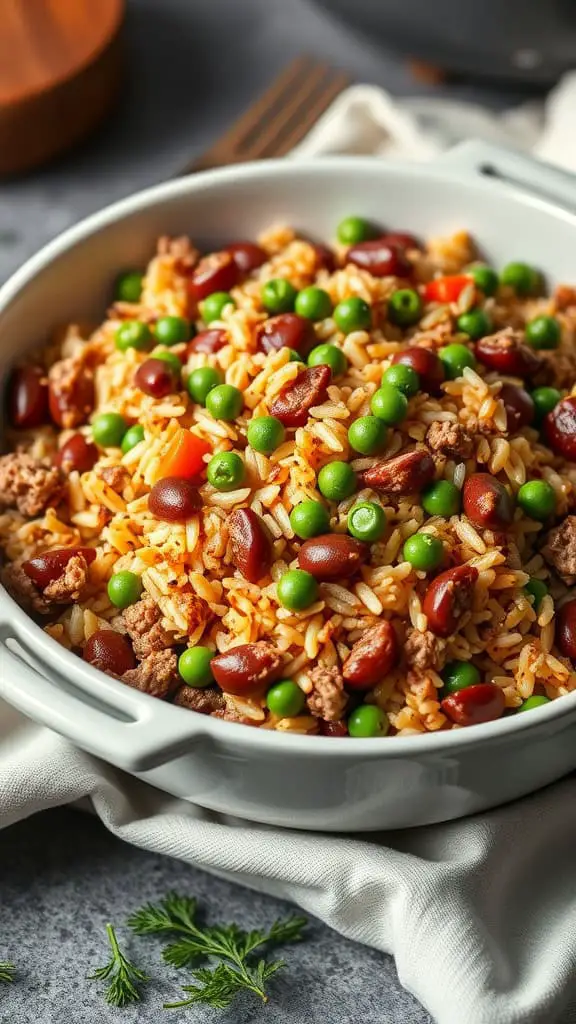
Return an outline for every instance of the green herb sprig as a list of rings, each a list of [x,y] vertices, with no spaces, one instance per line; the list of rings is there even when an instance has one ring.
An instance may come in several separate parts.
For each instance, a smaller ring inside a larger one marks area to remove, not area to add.
[[[0,983],[11,983],[14,981],[16,974],[16,968],[13,963],[5,961],[6,962],[0,962]]]
[[[122,1007],[129,1003],[140,1000],[140,995],[136,982],[144,983],[149,980],[148,976],[129,961],[119,946],[115,931],[111,924],[106,924],[106,930],[112,952],[112,957],[106,965],[95,970],[93,974],[87,976],[91,980],[105,980],[110,978],[111,982],[106,991],[106,1001],[114,1006]]]
[[[206,959],[214,958],[220,961],[216,967],[198,967],[192,973],[197,985],[182,986],[187,998],[181,1001],[165,1004],[165,1008],[185,1007],[197,1003],[204,1003],[216,1008],[224,1008],[230,1005],[237,993],[243,990],[249,990],[267,1003],[266,981],[285,965],[283,960],[255,959],[255,951],[264,947],[301,940],[306,918],[295,916],[275,921],[268,931],[255,930],[246,932],[234,924],[209,926],[201,926],[196,922],[197,902],[192,898],[182,897],[172,892],[157,905],[149,903],[133,914],[128,920],[128,924],[136,934],[179,934],[179,938],[166,946],[161,953],[165,961],[176,968],[191,967]]]

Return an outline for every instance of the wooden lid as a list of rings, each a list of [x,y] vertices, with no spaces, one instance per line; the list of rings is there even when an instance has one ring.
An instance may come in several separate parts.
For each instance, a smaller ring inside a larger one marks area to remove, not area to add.
[[[12,175],[46,160],[74,143],[90,130],[105,113],[114,97],[120,76],[120,56],[119,35],[124,13],[124,0],[2,0],[0,7],[0,175]]]

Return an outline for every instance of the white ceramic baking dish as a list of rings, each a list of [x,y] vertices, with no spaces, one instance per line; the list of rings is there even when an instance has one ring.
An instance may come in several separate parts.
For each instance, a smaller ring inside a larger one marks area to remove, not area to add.
[[[5,593],[0,590],[0,695],[27,715],[61,733],[78,746],[164,790],[211,809],[283,826],[340,831],[405,827],[454,818],[509,801],[553,781],[576,767],[576,693],[529,713],[472,728],[418,737],[359,740],[284,735],[225,722],[162,703],[103,675],[45,635]],[[320,238],[332,237],[335,224],[347,213],[366,215],[393,229],[405,229],[424,236],[467,228],[497,266],[518,257],[545,270],[550,281],[576,280],[576,185],[571,177],[515,155],[476,144],[466,144],[435,166],[393,166],[373,159],[335,158],[303,162],[270,162],[210,172],[161,185],[120,202],[67,231],[27,263],[0,291],[0,376],[5,381],[11,362],[27,348],[43,343],[57,325],[79,319],[101,319],[117,271],[146,263],[160,234],[186,234],[213,247],[234,238],[253,237],[270,222],[286,221]]]

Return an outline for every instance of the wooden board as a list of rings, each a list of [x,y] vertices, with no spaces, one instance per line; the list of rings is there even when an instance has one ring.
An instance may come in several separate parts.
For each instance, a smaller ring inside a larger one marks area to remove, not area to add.
[[[124,0],[0,0],[0,176],[15,175],[53,157],[88,133],[105,114],[113,100],[120,80],[121,64],[120,32],[124,14]]]

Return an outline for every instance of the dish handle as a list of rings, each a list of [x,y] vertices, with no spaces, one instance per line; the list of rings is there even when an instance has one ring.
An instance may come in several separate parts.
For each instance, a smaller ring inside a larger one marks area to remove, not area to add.
[[[78,676],[72,685],[58,669],[39,661],[37,657],[20,638],[14,640],[14,631],[3,628],[0,637],[0,696],[28,717],[52,729],[86,751],[132,773],[143,772],[163,764],[190,749],[191,742],[202,734],[202,716],[190,713],[183,714],[181,709],[157,700],[143,700],[139,692],[110,677],[103,677],[96,688],[81,678],[85,667],[80,665]]]
[[[432,166],[442,169],[451,169],[498,180],[560,206],[572,212],[576,212],[576,175],[518,151],[479,140],[470,140],[458,144],[435,159]]]

